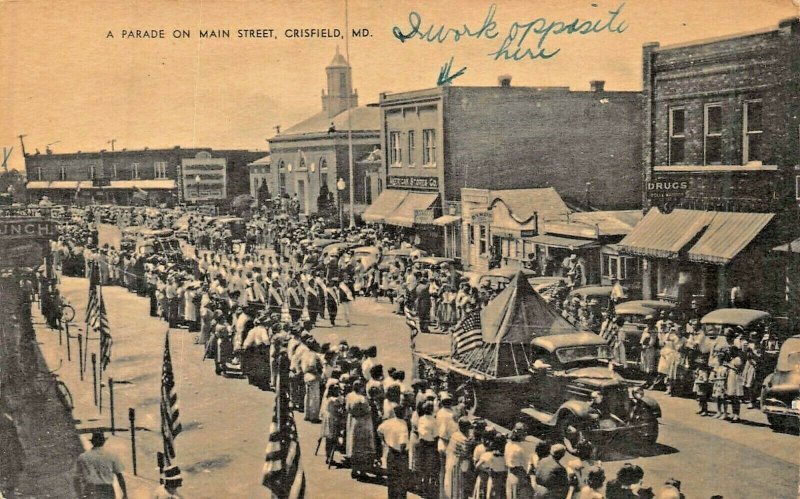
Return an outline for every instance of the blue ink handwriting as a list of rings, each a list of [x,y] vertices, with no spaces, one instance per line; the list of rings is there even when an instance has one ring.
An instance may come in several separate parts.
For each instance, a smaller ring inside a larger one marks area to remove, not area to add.
[[[540,17],[527,22],[512,22],[498,48],[487,55],[496,60],[511,60],[515,61],[541,59],[549,59],[559,54],[561,47],[549,48],[546,44],[554,35],[587,35],[603,33],[622,34],[629,26],[624,20],[620,19],[625,3],[621,3],[617,8],[608,11],[608,16],[594,20],[574,18],[573,20],[550,20]],[[409,27],[405,32],[398,26],[393,27],[393,35],[401,42],[411,39],[417,39],[430,43],[460,42],[464,37],[477,40],[484,38],[490,40],[497,38],[499,33],[497,23],[494,19],[498,7],[492,3],[480,28],[473,30],[465,23],[461,29],[432,23],[424,27],[422,17],[416,10],[409,13],[408,20]],[[536,43],[533,47],[529,43]]]
[[[454,42],[458,42],[463,37],[479,39],[483,37],[489,39],[495,39],[498,35],[497,28],[497,24],[494,20],[494,15],[496,11],[496,5],[492,4],[480,28],[472,32],[465,22],[462,28],[447,28],[443,25],[438,26],[438,31],[433,23],[426,29],[422,27],[422,19],[420,14],[414,11],[410,12],[408,18],[410,30],[406,34],[397,26],[393,27],[393,33],[396,38],[403,43],[407,40],[418,36],[422,41],[444,43],[451,34]]]
[[[437,80],[437,86],[440,86],[449,84],[456,78],[464,74],[467,68],[463,67],[455,73],[450,74],[452,67],[454,58],[452,57],[448,62],[444,64],[440,70],[438,79]]]

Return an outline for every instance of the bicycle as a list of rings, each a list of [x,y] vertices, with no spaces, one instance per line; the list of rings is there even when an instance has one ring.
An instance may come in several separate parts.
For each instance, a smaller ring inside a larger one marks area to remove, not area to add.
[[[51,371],[39,371],[34,374],[34,383],[31,384],[32,390],[31,396],[35,396],[35,400],[41,401],[43,403],[51,401],[52,392],[50,390],[51,387],[55,388],[55,393],[60,403],[71,413],[74,408],[74,399],[68,387],[59,377],[56,373],[63,366],[63,361],[59,361],[59,367]]]

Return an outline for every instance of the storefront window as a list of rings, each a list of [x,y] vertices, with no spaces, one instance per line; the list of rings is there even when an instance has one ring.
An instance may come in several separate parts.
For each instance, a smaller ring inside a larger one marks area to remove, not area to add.
[[[487,226],[483,225],[479,225],[479,254],[484,255],[488,253],[488,231]]]
[[[603,276],[609,278],[616,278],[622,280],[630,279],[636,277],[639,273],[639,262],[638,258],[603,254],[602,267]]]

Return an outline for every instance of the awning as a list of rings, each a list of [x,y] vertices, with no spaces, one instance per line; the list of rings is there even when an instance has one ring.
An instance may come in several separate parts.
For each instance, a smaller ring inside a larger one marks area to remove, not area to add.
[[[524,240],[538,244],[551,247],[565,248],[571,250],[595,246],[599,245],[597,241],[591,240],[571,238],[544,234],[525,238]]]
[[[408,191],[396,190],[384,190],[378,197],[365,211],[362,216],[363,220],[368,223],[381,223],[385,222],[385,218],[392,214],[405,199],[408,194]]]
[[[106,188],[115,189],[141,189],[145,190],[150,189],[176,189],[177,187],[175,180],[169,179],[153,179],[151,180],[123,180],[111,181],[109,186]]]
[[[700,238],[688,252],[687,257],[692,261],[716,264],[727,264],[755,238],[773,218],[775,214],[765,213],[714,212],[713,216],[707,228]]]
[[[707,225],[713,216],[713,212],[677,209],[668,214],[663,214],[656,208],[652,208],[646,215],[619,244],[621,252],[642,256],[647,256],[661,258],[673,258]]]
[[[800,253],[800,237],[790,242],[776,247],[772,249],[772,251],[785,252]]]
[[[461,216],[451,215],[445,215],[438,218],[434,219],[433,224],[439,226],[443,226],[459,222],[462,220]]]
[[[60,181],[29,181],[26,185],[26,189],[89,189],[93,188],[93,182],[90,180],[73,181],[65,180]]]
[[[385,222],[388,224],[406,227],[411,227],[414,225],[415,211],[420,210],[428,210],[438,197],[438,193],[427,193],[409,192],[401,204],[390,215],[386,217]]]

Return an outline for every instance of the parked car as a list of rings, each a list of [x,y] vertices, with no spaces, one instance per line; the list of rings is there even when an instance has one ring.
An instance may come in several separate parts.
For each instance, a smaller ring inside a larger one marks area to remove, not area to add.
[[[381,258],[380,250],[374,246],[361,246],[363,247],[358,247],[352,250],[354,260],[360,263],[365,270],[370,268],[378,264]]]
[[[492,289],[500,289],[510,282],[517,273],[522,272],[528,278],[533,278],[537,274],[533,271],[528,269],[500,268],[482,272],[472,271],[462,273],[462,280],[467,280],[472,287],[480,288],[486,284]]]
[[[457,262],[451,258],[432,256],[424,256],[426,257],[421,257],[414,260],[413,264],[419,264],[423,269],[438,268],[444,264],[448,264],[452,266],[457,266]]]
[[[659,434],[658,420],[661,416],[660,406],[655,400],[645,395],[641,388],[631,386],[619,374],[608,369],[607,360],[611,357],[610,347],[603,339],[592,333],[579,333],[548,335],[535,338],[532,342],[532,355],[533,365],[539,364],[543,367],[531,371],[533,389],[529,391],[529,405],[521,412],[536,422],[554,428],[559,437],[566,437],[568,427],[573,427],[599,446],[604,446],[618,437],[647,447],[655,444]],[[592,392],[599,392],[602,396],[607,410],[597,407],[591,399]]]
[[[608,308],[613,287],[611,286],[585,286],[572,289],[567,297],[571,298],[578,297],[583,301],[590,302],[595,301],[600,309],[604,310]],[[623,288],[627,292],[627,289]]]
[[[381,269],[389,268],[390,264],[396,261],[401,261],[406,269],[414,260],[427,255],[426,252],[418,248],[410,247],[412,248],[401,248],[388,250],[384,254],[379,265]]]
[[[797,430],[800,425],[800,334],[786,340],[780,350],[774,372],[766,377],[762,385],[760,409],[766,414],[772,428],[779,431],[789,429]]]
[[[727,327],[740,327],[746,330],[757,330],[764,331],[767,327],[771,327],[772,317],[768,312],[753,309],[735,308],[725,308],[712,311],[705,315],[701,320],[701,324],[706,326],[706,332],[708,336],[715,337],[723,331]]]
[[[642,334],[647,325],[647,317],[657,318],[658,313],[663,310],[668,311],[675,309],[676,305],[670,302],[653,300],[634,300],[621,303],[615,306],[615,312],[617,316],[626,319],[622,329],[625,334],[625,344],[626,356],[630,365],[637,365],[640,359],[641,347],[640,343]]]

